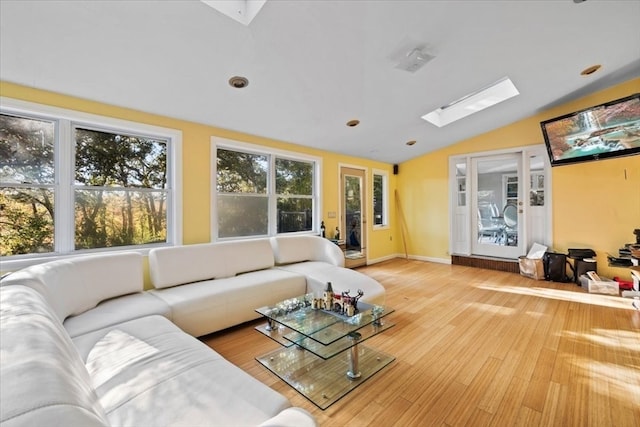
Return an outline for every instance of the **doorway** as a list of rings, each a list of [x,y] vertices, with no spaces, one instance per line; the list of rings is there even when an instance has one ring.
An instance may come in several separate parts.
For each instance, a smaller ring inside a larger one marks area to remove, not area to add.
[[[550,167],[544,146],[531,146],[520,148],[450,157],[450,254],[454,256],[459,255],[509,259],[514,260],[521,256],[535,243],[551,246],[552,236],[550,184]]]
[[[524,241],[522,237],[523,216],[521,155],[513,153],[501,155],[484,157],[475,157],[471,159],[471,212],[476,214],[476,221],[472,222],[471,232],[473,237],[472,242],[472,254],[504,258],[518,258],[524,251]]]
[[[345,266],[349,268],[366,265],[367,261],[366,248],[366,204],[364,199],[366,194],[365,183],[365,170],[349,167],[341,166],[340,169],[341,196],[340,205],[342,207],[340,219],[342,234],[345,242]]]

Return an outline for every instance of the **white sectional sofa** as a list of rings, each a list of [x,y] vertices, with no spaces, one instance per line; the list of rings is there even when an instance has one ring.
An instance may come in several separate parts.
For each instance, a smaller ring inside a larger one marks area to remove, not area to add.
[[[319,298],[326,287],[327,282],[331,282],[334,290],[337,294],[349,291],[354,295],[359,290],[365,292],[362,301],[372,304],[378,304],[383,305],[385,301],[385,289],[375,280],[354,270],[344,268],[344,254],[336,245],[327,240],[313,236],[298,236],[290,237],[275,237],[270,239],[274,254],[274,261],[278,269],[305,276],[307,287],[307,292],[316,294]]]
[[[316,426],[314,418],[303,409],[292,407],[286,398],[239,369],[195,337],[257,318],[254,308],[310,292],[321,291],[328,280],[336,292],[362,289],[370,302],[383,303],[384,289],[376,281],[360,273],[343,268],[344,259],[340,249],[327,240],[311,235],[153,249],[149,255],[149,272],[154,289],[143,290],[143,257],[135,252],[77,257],[34,266],[8,275],[0,283],[0,422],[3,427],[44,425],[53,426],[162,426],[166,425],[203,426],[259,425],[264,426]]]

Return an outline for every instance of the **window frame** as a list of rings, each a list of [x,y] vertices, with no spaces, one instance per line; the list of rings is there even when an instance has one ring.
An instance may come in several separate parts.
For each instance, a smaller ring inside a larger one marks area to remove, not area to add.
[[[373,202],[372,207],[371,222],[373,230],[381,230],[389,228],[389,175],[388,171],[374,169],[372,170],[371,197],[372,202],[375,200],[375,191],[374,187],[375,183],[375,176],[377,175],[382,177],[382,194],[383,198],[382,205],[382,224],[375,224],[375,206]]]
[[[55,173],[54,192],[54,251],[49,253],[23,254],[2,257],[2,271],[12,271],[45,262],[93,253],[133,251],[146,255],[151,248],[165,246],[182,245],[182,132],[178,130],[104,116],[58,107],[10,98],[0,97],[0,113],[22,117],[51,121],[55,123],[54,160]],[[75,213],[74,209],[75,171],[75,143],[73,133],[75,127],[88,127],[105,132],[112,132],[167,140],[167,233],[166,242],[150,244],[75,250]]]
[[[217,137],[211,137],[211,235],[210,242],[240,240],[272,237],[280,235],[318,235],[320,230],[322,207],[322,158],[302,153],[263,146],[235,140]],[[268,226],[266,235],[237,236],[219,238],[217,199],[218,195],[217,188],[217,148],[260,155],[266,155],[268,159],[267,185],[268,209]],[[312,194],[313,218],[312,229],[308,231],[302,231],[282,233],[277,233],[277,204],[278,196],[276,192],[275,171],[275,158],[313,163],[313,183]]]

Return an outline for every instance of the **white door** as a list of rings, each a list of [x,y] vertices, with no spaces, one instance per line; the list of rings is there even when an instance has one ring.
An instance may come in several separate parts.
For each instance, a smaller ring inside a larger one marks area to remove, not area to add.
[[[525,185],[523,183],[522,152],[472,158],[470,175],[471,189],[469,193],[470,200],[471,238],[471,254],[505,258],[516,258],[525,252],[525,239],[523,235],[524,226],[526,219],[524,208],[523,194]]]

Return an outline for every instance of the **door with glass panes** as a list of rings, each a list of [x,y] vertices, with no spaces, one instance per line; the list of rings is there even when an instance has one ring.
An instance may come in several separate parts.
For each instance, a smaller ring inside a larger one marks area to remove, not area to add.
[[[348,167],[340,167],[341,196],[341,231],[345,244],[345,266],[352,267],[366,265],[367,260],[366,255],[366,204],[364,199],[365,193],[365,170]]]
[[[550,189],[548,159],[542,149],[533,147],[522,151],[491,153],[480,153],[463,156],[455,156],[450,159],[451,217],[450,250],[452,254],[489,256],[514,259],[524,254],[533,243],[540,243],[549,246],[551,242],[551,211],[549,193]]]

